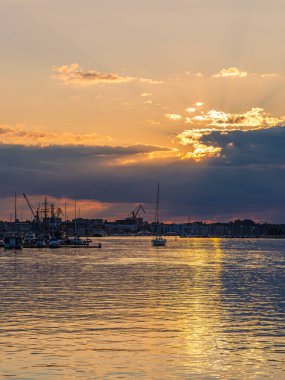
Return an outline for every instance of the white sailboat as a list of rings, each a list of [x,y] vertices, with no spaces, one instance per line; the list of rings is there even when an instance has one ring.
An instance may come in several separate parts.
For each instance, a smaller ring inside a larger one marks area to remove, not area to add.
[[[165,246],[167,241],[166,240],[166,239],[162,237],[159,233],[159,220],[158,216],[159,204],[159,196],[160,190],[159,185],[158,183],[157,193],[156,206],[155,221],[156,229],[155,234],[152,240],[152,245],[155,246]]]

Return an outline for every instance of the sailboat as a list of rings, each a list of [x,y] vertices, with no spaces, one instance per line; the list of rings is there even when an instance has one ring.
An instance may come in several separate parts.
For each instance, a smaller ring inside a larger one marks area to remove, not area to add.
[[[162,237],[159,233],[159,220],[158,216],[159,204],[159,196],[160,190],[159,185],[158,183],[157,193],[156,206],[155,221],[156,229],[155,234],[152,240],[152,245],[155,246],[165,246],[167,241],[166,240],[166,239]]]

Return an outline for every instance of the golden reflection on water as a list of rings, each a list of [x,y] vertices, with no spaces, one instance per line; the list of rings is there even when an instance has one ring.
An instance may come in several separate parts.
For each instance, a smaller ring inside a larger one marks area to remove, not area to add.
[[[189,256],[191,263],[195,260],[195,277],[193,283],[189,282],[185,282],[185,288],[183,293],[191,295],[191,301],[188,305],[188,309],[186,313],[181,313],[179,318],[176,322],[181,332],[181,347],[185,347],[185,361],[184,366],[188,366],[187,356],[193,358],[196,363],[192,367],[192,371],[203,374],[210,369],[215,372],[220,373],[223,365],[217,358],[217,349],[219,346],[220,337],[217,329],[220,325],[221,317],[221,270],[222,252],[220,239],[211,239],[207,246],[201,245],[201,240],[195,239],[190,250],[188,249],[181,253],[186,256]],[[205,267],[210,266],[211,269],[205,272]],[[203,358],[207,359],[202,365]]]
[[[284,258],[285,244],[272,247],[265,242],[227,241],[220,239],[169,239],[167,248],[158,249],[151,247],[149,239],[106,239],[100,252],[58,252],[42,251],[30,254],[23,253],[13,257],[6,255],[0,256],[3,270],[0,279],[0,288],[2,296],[0,319],[1,324],[0,377],[4,379],[13,376],[19,379],[112,379],[125,378],[170,379],[175,378],[208,379],[217,378],[221,379],[238,378],[242,379],[281,378],[285,369],[281,359],[285,343],[282,337],[282,314],[275,306],[281,294],[275,294],[280,284],[273,287],[268,262],[268,250],[272,249],[271,262],[275,262],[274,279],[281,275],[278,270],[284,268]],[[272,299],[264,296],[265,292],[270,293]]]

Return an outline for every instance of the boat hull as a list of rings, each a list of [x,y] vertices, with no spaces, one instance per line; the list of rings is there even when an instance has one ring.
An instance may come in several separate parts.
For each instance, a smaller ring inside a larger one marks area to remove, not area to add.
[[[152,245],[155,246],[165,246],[166,244],[166,239],[162,238],[156,238],[152,240]]]
[[[7,250],[21,250],[22,248],[22,240],[19,236],[15,236],[11,235],[13,236],[8,236],[4,237],[4,249]]]

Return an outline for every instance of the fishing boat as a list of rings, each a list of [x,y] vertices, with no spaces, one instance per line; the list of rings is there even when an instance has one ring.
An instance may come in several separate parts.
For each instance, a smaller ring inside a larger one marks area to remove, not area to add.
[[[159,200],[160,190],[159,185],[158,183],[157,192],[156,204],[155,221],[155,233],[153,238],[152,241],[151,240],[153,246],[165,246],[167,241],[166,239],[161,236],[159,229]]]
[[[22,237],[18,235],[13,235],[15,234],[11,235],[4,236],[4,249],[16,249],[14,250],[22,249]]]

